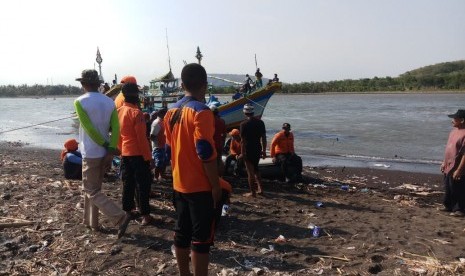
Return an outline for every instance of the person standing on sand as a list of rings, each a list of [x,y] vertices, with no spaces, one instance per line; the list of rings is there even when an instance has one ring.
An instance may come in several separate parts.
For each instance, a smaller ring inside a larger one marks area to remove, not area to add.
[[[121,149],[121,169],[123,185],[123,191],[122,198],[123,210],[129,214],[134,207],[134,196],[137,195],[136,202],[138,202],[142,218],[142,226],[149,225],[152,221],[150,214],[149,194],[150,196],[152,178],[150,169],[153,163],[149,141],[146,135],[146,121],[142,112],[138,107],[139,99],[139,90],[136,84],[132,83],[125,83],[122,88],[125,102],[117,111],[120,125],[120,134],[119,149]],[[135,192],[137,188],[138,193]]]
[[[163,121],[166,114],[167,110],[166,108],[162,108],[154,113],[156,118],[152,123],[151,126],[150,138],[152,143],[152,155],[155,162],[155,169],[154,178],[158,181],[162,181],[165,177],[165,172],[167,163],[165,150],[165,146],[166,140]]]
[[[254,117],[254,106],[248,103],[243,106],[243,111],[247,118],[240,125],[241,146],[241,150],[248,176],[248,181],[250,192],[244,195],[256,197],[256,194],[263,194],[261,177],[258,166],[260,157],[266,158],[266,131],[264,122],[260,119]]]
[[[88,69],[83,71],[80,78],[75,79],[80,82],[85,92],[86,93],[77,98],[74,102],[75,109],[80,123],[79,136],[81,153],[83,158],[82,165],[82,184],[85,195],[84,208],[84,218],[83,223],[93,229],[98,229],[98,219],[99,209],[105,215],[109,217],[112,222],[119,226],[118,233],[118,238],[122,237],[126,230],[131,217],[120,208],[103,193],[101,191],[104,173],[108,163],[112,161],[114,155],[120,154],[116,148],[119,137],[119,125],[117,113],[114,103],[110,98],[98,92],[100,81],[97,70]],[[108,136],[111,131],[111,137]]]
[[[226,132],[226,125],[224,119],[220,118],[218,107],[214,105],[210,107],[214,115],[214,121],[215,119],[214,126],[215,127],[214,138],[215,146],[217,154],[217,159],[219,175],[222,176],[224,173],[224,165],[222,159],[222,155],[223,149],[225,142],[227,130]]]
[[[213,138],[214,132],[214,117],[212,112],[204,102],[205,95],[207,88],[207,75],[205,69],[199,64],[186,64],[181,73],[182,86],[186,95],[176,103],[167,113],[164,120],[167,153],[170,153],[174,188],[173,201],[176,213],[176,218],[174,243],[177,262],[180,276],[190,275],[189,258],[190,252],[194,275],[208,275],[209,253],[213,241],[215,208],[221,200],[222,190],[220,186],[216,158],[216,152]]]
[[[440,167],[441,171],[444,175],[444,180],[445,194],[443,203],[444,205],[444,211],[451,212],[450,216],[458,216],[462,217],[465,216],[465,110],[460,109],[455,113],[447,116],[452,118],[452,124],[453,128],[449,135],[445,150],[444,159]]]

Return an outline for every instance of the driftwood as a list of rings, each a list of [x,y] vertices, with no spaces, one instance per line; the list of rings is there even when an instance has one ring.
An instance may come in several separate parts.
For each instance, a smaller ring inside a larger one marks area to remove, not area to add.
[[[345,257],[346,256],[342,257],[333,256],[323,255],[312,255],[312,257],[325,258],[337,260],[343,261],[347,261],[347,262],[351,260]]]
[[[13,228],[25,226],[31,225],[35,223],[36,222],[2,222],[4,223],[0,223],[0,230],[2,229],[9,228]]]

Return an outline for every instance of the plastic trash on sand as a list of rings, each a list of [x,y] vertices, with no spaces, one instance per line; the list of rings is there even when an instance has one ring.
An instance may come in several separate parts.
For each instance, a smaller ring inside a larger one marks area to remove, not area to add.
[[[275,240],[275,242],[282,243],[287,241],[286,239],[283,235],[279,235]]]

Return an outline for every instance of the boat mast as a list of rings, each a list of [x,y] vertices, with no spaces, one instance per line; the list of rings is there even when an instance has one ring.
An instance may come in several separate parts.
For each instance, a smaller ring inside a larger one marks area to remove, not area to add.
[[[201,61],[203,56],[200,51],[199,46],[197,48],[197,52],[195,57],[197,58],[199,66],[200,64],[201,66]]]
[[[99,77],[100,81],[102,81],[103,83],[104,80],[102,75],[101,64],[103,61],[103,60],[100,53],[99,48],[100,47],[97,47],[97,51],[96,62],[98,63],[99,67]]]
[[[170,72],[171,72],[171,68],[170,57],[169,47],[168,40],[167,28],[165,29],[166,39],[167,45],[168,55],[168,59]]]

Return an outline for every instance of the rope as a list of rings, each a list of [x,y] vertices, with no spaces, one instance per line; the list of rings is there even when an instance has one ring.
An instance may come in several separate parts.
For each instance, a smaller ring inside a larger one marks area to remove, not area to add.
[[[72,115],[72,116],[67,117],[53,120],[45,122],[35,124],[22,127],[11,129],[4,131],[0,131],[0,135],[1,134],[14,131],[19,130],[36,126],[47,124],[53,122],[59,121],[76,117],[76,115]]]
[[[261,105],[257,102],[254,101],[247,96],[243,97],[250,101],[256,105],[257,105],[263,108],[264,110],[265,108],[265,106]]]

